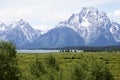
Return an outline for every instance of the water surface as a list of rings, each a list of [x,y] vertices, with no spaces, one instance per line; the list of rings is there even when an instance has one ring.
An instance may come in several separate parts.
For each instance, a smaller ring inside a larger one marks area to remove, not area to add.
[[[59,52],[59,50],[17,50],[18,53],[48,53],[55,52]]]

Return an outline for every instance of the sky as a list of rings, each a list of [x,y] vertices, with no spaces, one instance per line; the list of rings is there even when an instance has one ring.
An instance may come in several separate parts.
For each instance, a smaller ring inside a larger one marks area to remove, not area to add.
[[[81,12],[79,11],[84,7],[94,7],[100,11],[103,11],[107,13],[108,17],[110,17],[111,21],[115,21],[119,23],[120,23],[120,0],[0,0],[0,22],[3,22],[7,24],[10,24],[11,22],[18,21],[21,19],[23,19],[29,23],[33,28],[43,30],[41,31],[46,31],[50,29],[55,27],[55,25],[56,25],[61,21],[67,20],[73,13]]]

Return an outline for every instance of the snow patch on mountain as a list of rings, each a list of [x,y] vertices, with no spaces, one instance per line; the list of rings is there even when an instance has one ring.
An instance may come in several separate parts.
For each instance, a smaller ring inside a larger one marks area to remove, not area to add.
[[[0,23],[0,31],[2,31],[6,30],[7,26],[3,23]]]
[[[84,20],[83,22],[82,20],[81,26],[88,27],[89,27],[90,23],[86,20]]]
[[[112,35],[114,38],[116,42],[120,42],[120,25],[118,24],[119,23],[113,22],[111,26],[110,31],[112,34]]]

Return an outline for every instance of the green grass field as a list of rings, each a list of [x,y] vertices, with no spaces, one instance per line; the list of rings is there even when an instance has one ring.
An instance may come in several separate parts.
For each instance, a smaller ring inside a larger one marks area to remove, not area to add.
[[[24,53],[19,53],[17,54],[18,64],[20,71],[21,72],[23,76],[29,77],[30,75],[29,76],[29,71],[31,63],[35,60],[36,56],[40,59],[38,60],[44,61],[47,56],[52,55],[53,55],[59,64],[59,65],[63,70],[68,68],[66,67],[70,65],[68,64],[73,64],[79,62],[82,56],[92,56],[100,60],[104,61],[107,65],[108,68],[112,74],[115,80],[120,80],[120,52],[111,53],[107,52],[94,52],[96,53],[90,52],[74,53],[70,53],[70,52],[68,53],[39,53],[41,54],[35,53],[28,53],[30,54]],[[32,78],[30,79],[32,80]]]

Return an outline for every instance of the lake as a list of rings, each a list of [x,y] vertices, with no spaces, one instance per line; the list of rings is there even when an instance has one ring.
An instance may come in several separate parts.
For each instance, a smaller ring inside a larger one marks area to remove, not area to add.
[[[41,50],[17,50],[17,53],[49,53],[56,52],[60,52],[60,50],[45,50],[39,49]],[[75,50],[78,52],[83,52],[83,50]],[[74,50],[71,51],[74,52]]]
[[[59,50],[17,50],[17,53],[48,53],[55,52],[59,52]]]

